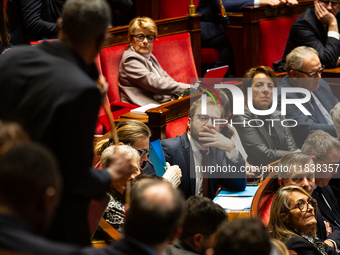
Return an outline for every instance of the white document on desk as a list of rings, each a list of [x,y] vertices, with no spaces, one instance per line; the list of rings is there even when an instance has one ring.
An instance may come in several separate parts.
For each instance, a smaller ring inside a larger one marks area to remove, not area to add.
[[[223,208],[226,210],[239,210],[250,209],[253,197],[214,197],[216,198],[212,201],[218,204]]]
[[[143,114],[147,115],[146,114],[145,112],[150,109],[160,106],[160,104],[151,104],[153,103],[149,104],[133,109],[130,112],[132,113],[139,114]]]

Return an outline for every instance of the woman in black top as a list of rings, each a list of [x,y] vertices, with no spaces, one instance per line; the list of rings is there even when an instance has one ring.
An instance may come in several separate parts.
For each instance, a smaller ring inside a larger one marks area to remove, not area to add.
[[[289,152],[297,150],[295,142],[291,133],[290,128],[282,126],[282,122],[285,118],[281,114],[281,112],[276,110],[272,114],[263,115],[255,114],[254,111],[259,110],[266,110],[271,109],[273,98],[273,93],[274,87],[277,87],[276,80],[276,76],[274,72],[271,68],[265,66],[261,66],[252,68],[245,74],[243,82],[243,89],[246,96],[249,87],[252,93],[247,97],[251,96],[250,105],[255,109],[249,109],[248,105],[246,102],[244,115],[234,115],[233,120],[234,126],[237,130],[244,148],[248,155],[248,162],[255,166],[263,166],[280,159]],[[285,126],[289,123],[283,122]],[[274,119],[277,121],[269,121]]]

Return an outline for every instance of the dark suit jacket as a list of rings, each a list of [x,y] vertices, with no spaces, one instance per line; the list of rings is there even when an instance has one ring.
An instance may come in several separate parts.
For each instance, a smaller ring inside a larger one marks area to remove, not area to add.
[[[295,119],[299,124],[295,127],[291,127],[291,132],[293,133],[294,139],[298,148],[301,148],[304,142],[311,131],[320,129],[330,134],[335,137],[337,137],[334,125],[323,124],[319,123],[315,117],[316,115],[309,102],[302,104],[312,115],[307,116],[302,113],[300,109],[293,104],[287,104],[286,109],[286,119]],[[321,79],[319,88],[313,92],[328,112],[336,105],[339,101],[333,94],[329,85],[325,80]],[[281,89],[284,87],[295,87],[290,81],[287,75],[282,81],[278,89],[278,107],[281,108]],[[287,93],[287,99],[298,99],[305,96],[301,94],[291,93]]]
[[[49,39],[57,37],[57,29],[56,22],[60,15],[65,0],[8,0],[7,5],[7,12],[9,28],[8,31],[11,37],[10,43],[13,45],[24,44],[29,44],[30,41],[35,41],[47,38]]]
[[[93,79],[99,76],[95,66],[90,67],[72,50],[65,45],[58,42],[53,43],[44,43],[35,47],[25,46],[14,48],[2,55],[0,59],[0,119],[19,122],[25,128],[32,140],[42,143],[54,152],[60,164],[64,183],[64,195],[61,205],[64,211],[64,216],[58,215],[59,219],[68,219],[73,222],[65,222],[65,229],[61,230],[62,237],[69,233],[76,238],[82,234],[89,234],[87,228],[87,210],[90,199],[101,199],[110,187],[111,176],[105,171],[91,169],[93,153],[92,143],[100,102],[100,94]],[[73,210],[68,210],[69,206],[73,206]],[[70,227],[78,223],[77,227]],[[71,234],[73,228],[76,233]]]
[[[323,215],[320,209],[321,208],[317,208],[317,225],[318,237],[323,241],[330,239],[336,242],[339,247],[340,245],[340,229],[336,226],[323,217]],[[332,233],[327,236],[326,228],[324,222],[325,220],[329,223],[332,229]]]
[[[135,241],[135,240],[128,237],[124,237],[120,239],[119,239],[108,246],[104,248],[100,249],[89,248],[85,249],[82,250],[82,255],[94,255],[92,254],[99,255],[157,255],[156,251],[153,250],[145,245],[142,244]]]
[[[224,33],[224,31],[220,24],[221,24],[219,15],[220,11],[220,7],[219,0],[200,0],[197,9],[197,13],[202,15],[201,22],[201,32],[202,40],[208,40],[214,37],[219,34]],[[233,11],[240,12],[242,11],[242,7],[246,6],[250,6],[254,5],[254,0],[222,0],[224,6],[227,12]]]
[[[0,215],[0,249],[3,250],[21,252],[44,255],[73,255],[80,254],[79,251],[80,249],[75,246],[66,245],[61,243],[54,242],[42,237],[35,234],[25,223],[21,221],[4,215]]]
[[[315,10],[314,5],[308,8],[294,23],[291,28],[285,50],[281,61],[278,62],[277,66],[273,66],[276,72],[281,72],[286,71],[286,56],[295,48],[299,46],[306,46],[314,48],[319,54],[320,61],[328,68],[335,68],[337,63],[338,58],[340,54],[340,41],[334,38],[327,36],[327,29],[325,29],[323,24],[318,20],[315,14]],[[338,13],[336,17],[338,25],[340,31],[340,14]]]
[[[322,216],[335,226],[339,226],[340,222],[340,213],[338,209],[337,199],[335,197],[329,185],[320,188],[322,192],[330,206],[331,206],[332,210],[329,208],[322,197],[320,192],[316,189],[313,191],[312,196],[316,199],[318,203],[318,207],[320,210]]]
[[[195,195],[195,187],[196,183],[195,174],[195,166],[190,143],[186,132],[184,135],[169,139],[162,140],[161,143],[166,161],[170,163],[170,165],[178,165],[182,171],[181,183],[179,187],[183,192],[186,198],[190,197],[191,195]],[[246,184],[245,173],[239,173],[233,176],[239,177],[241,178],[225,178],[233,175],[229,173],[223,173],[222,175],[218,176],[209,175],[209,197],[214,198],[219,185],[232,190],[245,190]],[[208,158],[208,166],[216,166],[217,163],[220,166],[234,166],[238,169],[240,169],[241,164],[245,164],[241,158],[238,163],[234,163],[227,158],[224,151],[215,147],[210,147],[209,149],[211,154]],[[156,174],[151,162],[149,159],[143,171],[148,174]]]
[[[311,243],[304,239],[300,237],[293,237],[288,240],[285,243],[288,249],[296,251],[298,255],[322,255],[322,253],[318,251],[318,249]],[[325,245],[325,249],[328,255],[337,255],[338,253],[332,248],[327,245]]]
[[[335,197],[336,197],[338,204],[339,207],[340,205],[340,172],[338,171],[339,172],[335,175],[333,175],[333,176],[329,183],[330,187],[331,187]],[[340,207],[338,208],[339,210],[340,212]]]

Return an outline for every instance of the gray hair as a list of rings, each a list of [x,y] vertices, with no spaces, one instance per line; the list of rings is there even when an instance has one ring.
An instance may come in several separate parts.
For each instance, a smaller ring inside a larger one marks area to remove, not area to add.
[[[291,173],[296,171],[296,168],[291,168],[291,166],[297,166],[309,164],[313,164],[313,161],[310,156],[303,153],[297,152],[292,152],[294,153],[289,153],[282,157],[282,158],[279,163],[279,165],[278,178],[282,178],[284,179],[288,178],[292,174]],[[282,171],[283,167],[287,167],[284,169],[289,171]]]
[[[340,102],[338,103],[337,103],[331,111],[332,118],[337,135],[339,138],[340,132]]]
[[[65,4],[61,15],[63,20],[62,24],[62,28],[66,35],[74,42],[82,43],[90,41],[104,35],[106,32],[110,23],[111,17],[110,7],[105,0],[67,0]]]
[[[304,59],[313,54],[315,54],[318,56],[319,56],[318,52],[314,49],[310,47],[304,46],[299,46],[301,47],[297,47],[294,49],[287,55],[286,60],[286,69],[288,73],[291,70],[298,70],[302,67]]]
[[[128,159],[135,159],[138,165],[139,165],[140,160],[140,156],[137,150],[132,147],[128,145],[119,145],[118,148],[119,152],[125,154]],[[105,149],[102,153],[101,157],[101,161],[102,167],[106,167],[109,165],[110,159],[109,161],[110,156],[114,154],[115,150],[115,146],[109,146],[109,147]]]
[[[322,159],[326,157],[327,153],[333,148],[335,148],[340,151],[340,142],[329,134],[324,131],[320,130],[315,130],[308,136],[304,143],[302,147],[301,152],[310,156],[314,156]]]

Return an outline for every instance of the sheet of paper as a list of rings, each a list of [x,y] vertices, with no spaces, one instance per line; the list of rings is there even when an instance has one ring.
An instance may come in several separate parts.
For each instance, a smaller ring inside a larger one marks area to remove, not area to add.
[[[160,104],[149,104],[142,106],[131,110],[130,112],[132,113],[139,114],[145,114],[146,111],[152,108],[154,108],[160,106]]]
[[[214,197],[216,198],[212,201],[218,204],[223,208],[226,210],[239,210],[250,209],[253,197]]]

